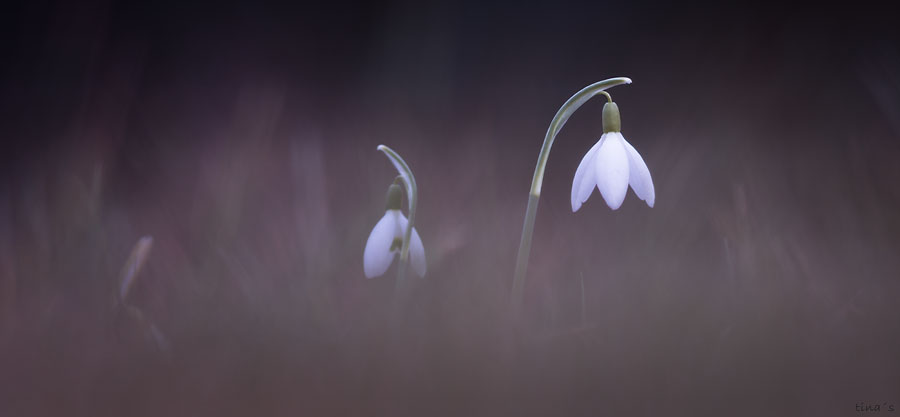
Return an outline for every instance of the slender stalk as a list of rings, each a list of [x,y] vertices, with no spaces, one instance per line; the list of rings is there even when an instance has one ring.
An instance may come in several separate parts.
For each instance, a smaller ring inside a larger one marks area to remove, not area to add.
[[[583,274],[584,272],[580,273],[581,296],[581,323],[583,327],[586,322],[586,313],[585,294]]]
[[[624,77],[618,77],[605,80],[589,85],[576,93],[564,103],[553,118],[545,136],[533,176],[517,258],[516,267],[511,295],[511,306],[514,312],[518,312],[521,306],[528,263],[537,208],[541,190],[544,173],[550,150],[557,135],[572,114],[592,97],[611,87],[622,84],[631,84],[631,79]]]
[[[397,278],[395,282],[395,291],[398,297],[399,297],[404,285],[408,268],[408,257],[404,258],[403,254],[405,248],[408,255],[408,243],[411,238],[411,233],[406,232],[412,230],[412,226],[410,224],[405,231],[404,229],[404,236],[403,243],[401,243],[401,254],[397,272]],[[394,184],[402,183],[407,196],[407,201],[411,201],[409,190],[407,183],[402,175],[395,177]]]
[[[413,173],[405,161],[393,150],[387,146],[383,145],[378,145],[377,150],[383,152],[395,167],[403,181],[406,190],[408,203],[408,226],[404,232],[404,236],[401,248],[396,287],[399,290],[405,279],[406,270],[409,262],[409,244],[414,224],[416,211],[417,197],[417,187]]]

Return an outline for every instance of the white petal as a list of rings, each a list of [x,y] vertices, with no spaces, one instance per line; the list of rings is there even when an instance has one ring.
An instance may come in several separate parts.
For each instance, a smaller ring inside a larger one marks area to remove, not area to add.
[[[419,277],[424,277],[427,268],[424,247],[422,242],[414,226],[412,233],[409,249],[410,262],[413,269]]]
[[[369,236],[366,245],[364,252],[364,271],[367,278],[373,278],[384,274],[394,260],[394,253],[389,250],[396,235],[399,210],[388,210],[375,226]]]
[[[602,135],[599,141],[594,145],[590,149],[583,158],[576,171],[573,183],[571,195],[571,201],[572,211],[576,212],[581,206],[590,196],[596,183],[595,169],[593,167],[596,153],[604,139]]]
[[[413,227],[409,246],[409,260],[413,269],[419,277],[424,277],[427,268],[424,247],[420,237],[415,227]],[[398,224],[399,222],[401,236],[405,235],[405,230],[408,224],[407,218],[400,213]]]
[[[633,146],[622,137],[623,143],[628,154],[629,160],[629,183],[637,196],[641,199],[647,202],[649,207],[653,207],[655,200],[655,191],[651,176],[648,168],[640,155]]]
[[[624,200],[628,188],[629,174],[629,162],[627,152],[623,146],[621,133],[617,132],[606,133],[606,138],[598,149],[594,163],[598,189],[609,207],[614,210],[618,209]]]

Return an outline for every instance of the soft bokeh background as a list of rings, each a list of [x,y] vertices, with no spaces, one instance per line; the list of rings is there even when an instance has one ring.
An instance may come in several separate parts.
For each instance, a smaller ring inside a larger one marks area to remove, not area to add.
[[[845,8],[634,3],[553,4],[387,1],[368,3],[303,5],[146,3],[45,0],[10,5],[3,13],[0,176],[0,415],[174,415],[858,415],[857,406],[900,407],[900,112],[900,54],[891,13],[861,4]],[[658,194],[652,210],[630,192],[621,210],[612,212],[596,194],[574,215],[568,197],[575,167],[600,134],[601,99],[587,103],[565,126],[550,155],[536,227],[522,320],[511,320],[506,305],[532,172],[546,127],[561,103],[586,84],[614,76],[630,76],[635,83],[610,90],[622,110],[623,132],[649,165]],[[417,227],[427,250],[429,270],[392,317],[395,267],[384,278],[364,279],[361,259],[367,235],[383,213],[384,192],[396,173],[375,147],[383,142],[402,154],[415,172],[420,191]],[[150,235],[154,245],[128,298],[148,319],[144,324],[122,317],[114,302],[123,267],[139,237]],[[165,340],[149,332],[151,322]]]

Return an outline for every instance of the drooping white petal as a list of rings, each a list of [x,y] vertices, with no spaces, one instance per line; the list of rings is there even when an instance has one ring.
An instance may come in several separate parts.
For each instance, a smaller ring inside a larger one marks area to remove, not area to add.
[[[373,278],[384,274],[392,263],[394,258],[394,254],[390,249],[398,228],[399,210],[387,210],[385,214],[378,222],[373,229],[368,238],[364,252],[364,271],[367,278]]]
[[[599,148],[595,157],[594,166],[598,189],[609,207],[614,210],[618,209],[624,200],[628,188],[629,174],[629,159],[622,141],[621,133],[616,132],[605,133],[606,138]]]
[[[427,267],[423,243],[415,227],[413,227],[409,245],[409,261],[413,269],[419,277],[424,277]],[[404,236],[406,228],[408,224],[408,219],[400,213],[398,222],[400,229],[400,235]]]
[[[590,196],[596,184],[595,170],[593,165],[597,151],[604,140],[604,136],[601,136],[600,140],[594,145],[590,149],[583,158],[576,171],[573,183],[571,195],[571,201],[572,211],[576,212],[581,206]]]
[[[649,170],[647,166],[640,155],[630,143],[622,137],[623,144],[628,154],[629,160],[629,183],[637,196],[648,204],[649,207],[653,207],[655,200],[655,190]]]

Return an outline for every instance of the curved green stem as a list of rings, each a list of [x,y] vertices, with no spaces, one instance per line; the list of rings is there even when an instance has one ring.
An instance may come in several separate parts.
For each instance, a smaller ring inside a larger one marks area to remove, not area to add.
[[[621,84],[631,84],[631,79],[624,77],[618,77],[605,80],[589,85],[576,93],[564,103],[553,118],[545,136],[534,173],[526,213],[517,259],[511,298],[511,306],[517,313],[521,305],[524,287],[524,280],[526,275],[538,202],[540,195],[545,168],[552,145],[557,135],[572,114],[581,106],[591,98],[609,88]]]
[[[416,211],[417,197],[417,186],[412,171],[402,157],[389,147],[384,145],[378,145],[377,150],[383,152],[395,167],[400,175],[405,187],[407,193],[408,207],[408,225],[405,231],[400,254],[400,264],[398,270],[397,288],[399,288],[405,278],[405,273],[409,258],[409,244],[414,224]]]

